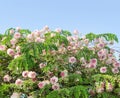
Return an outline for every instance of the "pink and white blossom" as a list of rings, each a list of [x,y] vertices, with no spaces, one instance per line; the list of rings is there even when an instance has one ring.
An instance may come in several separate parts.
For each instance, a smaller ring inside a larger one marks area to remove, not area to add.
[[[11,44],[14,45],[18,42],[18,40],[14,38],[13,37],[10,41]]]
[[[48,64],[44,63],[40,63],[39,66],[41,68],[43,68]]]
[[[17,79],[15,82],[16,85],[22,85],[23,83],[24,82],[20,79]]]
[[[52,89],[55,90],[59,90],[60,89],[60,85],[57,83],[56,83],[52,85]]]
[[[117,68],[112,68],[112,72],[115,74],[119,73],[119,69]]]
[[[24,78],[28,77],[28,73],[30,73],[28,71],[24,71],[23,70],[22,75]]]
[[[44,88],[44,87],[46,83],[43,81],[38,83],[38,87],[41,89]]]
[[[14,35],[14,38],[17,39],[21,38],[21,34],[18,32],[17,31]]]
[[[61,70],[60,76],[64,78],[64,77],[68,76],[68,71],[66,70],[62,71]]]
[[[36,78],[36,74],[37,76],[36,72],[32,71],[31,71],[29,72],[28,73],[28,77],[33,79]]]
[[[107,67],[101,67],[100,70],[101,73],[106,73],[107,71]]]
[[[95,64],[96,65],[97,63],[97,59],[95,58],[91,59],[90,62],[91,64]]]
[[[10,56],[14,56],[15,55],[15,51],[13,49],[9,48],[7,51],[7,54]]]
[[[4,45],[0,45],[0,51],[5,51],[6,50],[6,46]]]
[[[77,61],[75,57],[69,57],[69,63],[73,64],[74,63]]]
[[[54,76],[51,78],[50,79],[50,83],[53,84],[57,83],[58,81],[58,77]]]
[[[4,82],[10,82],[11,78],[12,80],[11,76],[9,76],[8,74],[3,77]]]

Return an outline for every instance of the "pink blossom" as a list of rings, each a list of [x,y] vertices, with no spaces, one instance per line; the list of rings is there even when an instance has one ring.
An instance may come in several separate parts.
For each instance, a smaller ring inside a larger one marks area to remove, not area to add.
[[[20,93],[14,92],[11,96],[10,98],[20,98]]]
[[[59,33],[61,33],[62,30],[60,28],[56,28],[55,31]]]
[[[21,38],[21,34],[18,32],[17,31],[14,35],[14,38],[17,39]]]
[[[28,77],[33,79],[36,78],[36,72],[31,71],[29,72],[28,73]]]
[[[90,63],[88,66],[88,68],[96,68],[96,64],[94,64]]]
[[[13,46],[14,45],[17,43],[17,39],[13,38],[10,40],[10,42]]]
[[[78,30],[74,30],[73,32],[76,36],[77,34],[78,36],[79,32]]]
[[[22,75],[24,78],[28,77],[28,73],[30,73],[28,71],[24,71],[23,70]]]
[[[105,44],[104,43],[101,43],[97,44],[97,47],[101,49],[102,48],[104,48]]]
[[[52,89],[55,90],[59,90],[60,88],[59,84],[57,83],[56,83],[52,85]]]
[[[113,62],[113,67],[118,67],[116,68],[120,67],[120,63],[116,62],[114,64]]]
[[[39,66],[40,68],[44,68],[46,65],[46,63],[40,63]]]
[[[16,85],[22,85],[23,81],[21,79],[17,79],[15,82]]]
[[[14,50],[9,48],[7,51],[7,54],[10,56],[14,56],[15,55],[15,51]]]
[[[69,63],[73,63],[72,64],[76,62],[77,61],[75,57],[69,57]]]
[[[39,82],[38,85],[39,88],[43,88],[44,87],[46,83],[43,81],[41,82]]]
[[[107,67],[101,67],[100,70],[101,73],[106,73],[107,71]]]
[[[96,65],[97,63],[97,59],[95,58],[91,59],[90,62],[91,64],[95,64]]]
[[[53,84],[57,83],[58,81],[58,77],[54,76],[51,78],[50,79],[50,83]]]
[[[117,68],[112,68],[112,72],[115,74],[119,73],[119,69]]]
[[[11,79],[12,78],[8,75],[5,75],[3,78],[4,82],[9,82]]]
[[[5,51],[6,50],[6,46],[4,45],[0,45],[0,51]]]
[[[60,76],[64,78],[65,77],[68,75],[68,71],[66,70],[65,70],[61,72],[60,75]]]

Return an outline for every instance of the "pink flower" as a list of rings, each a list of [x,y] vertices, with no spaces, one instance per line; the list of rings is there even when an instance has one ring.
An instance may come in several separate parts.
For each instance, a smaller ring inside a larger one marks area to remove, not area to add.
[[[73,32],[76,36],[77,34],[78,36],[79,32],[78,30],[74,30]]]
[[[102,48],[104,48],[105,44],[104,43],[101,43],[97,44],[97,47],[101,49]]]
[[[56,83],[52,85],[52,89],[55,90],[59,90],[60,88],[59,84],[57,83]]]
[[[68,71],[66,70],[65,70],[61,72],[60,75],[60,76],[64,78],[65,77],[68,75]]]
[[[115,74],[119,73],[119,69],[117,68],[112,68],[112,72]]]
[[[88,66],[88,68],[96,68],[96,64],[94,64],[90,63]]]
[[[11,79],[12,78],[8,75],[5,75],[3,78],[4,82],[9,82]]]
[[[20,98],[20,93],[14,92],[11,96],[10,98]]]
[[[28,71],[24,71],[23,70],[22,75],[24,78],[28,77],[28,73],[30,73]]]
[[[46,63],[40,63],[39,66],[40,68],[44,68],[46,65]]]
[[[106,73],[107,71],[107,67],[101,67],[100,70],[101,73]]]
[[[17,39],[21,38],[21,34],[18,32],[17,31],[14,35],[14,38]]]
[[[43,88],[44,87],[46,83],[43,81],[41,82],[39,82],[38,85],[39,88]]]
[[[90,62],[91,64],[95,64],[96,65],[97,63],[97,59],[95,58],[91,59]]]
[[[36,78],[36,72],[31,71],[28,73],[28,77],[33,79]]]
[[[10,56],[14,56],[15,55],[15,51],[14,50],[9,48],[7,51],[7,54]]]
[[[54,76],[51,78],[50,79],[50,83],[53,84],[57,83],[58,81],[58,77]]]
[[[59,33],[61,33],[62,30],[60,28],[56,28],[55,31]]]
[[[17,39],[13,38],[10,40],[10,42],[13,46],[14,45],[17,43]]]
[[[6,46],[4,45],[0,45],[0,51],[5,51],[6,50]]]
[[[17,79],[15,82],[16,85],[22,85],[23,81],[21,79]]]
[[[73,63],[72,64],[76,62],[77,61],[75,57],[70,57],[69,59],[69,63]]]
[[[120,63],[116,62],[112,64],[114,65],[113,66],[117,68],[120,67]]]

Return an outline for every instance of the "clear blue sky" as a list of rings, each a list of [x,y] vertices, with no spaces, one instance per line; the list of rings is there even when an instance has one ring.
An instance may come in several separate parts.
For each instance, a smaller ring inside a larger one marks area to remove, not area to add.
[[[120,0],[0,0],[0,33],[3,33],[7,28],[21,26],[19,27],[30,29],[30,30],[39,29],[46,25],[47,25],[52,29],[54,30],[55,28],[60,27],[60,28],[72,31],[77,28],[80,32],[85,33],[93,32],[96,33],[104,33],[109,32],[117,34],[117,35],[120,40]]]

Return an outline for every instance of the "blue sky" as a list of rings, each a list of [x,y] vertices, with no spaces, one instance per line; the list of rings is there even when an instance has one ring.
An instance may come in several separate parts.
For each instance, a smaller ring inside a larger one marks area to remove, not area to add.
[[[3,33],[7,28],[21,26],[19,27],[30,29],[30,30],[39,29],[46,25],[47,25],[52,29],[54,30],[56,28],[60,27],[60,28],[72,31],[75,29],[77,29],[83,34],[91,32],[98,33],[105,33],[109,32],[117,34],[117,35],[120,40],[120,0],[1,0],[0,3],[0,33]]]

